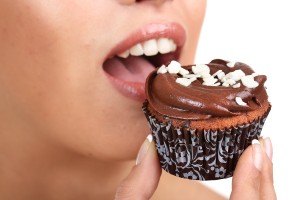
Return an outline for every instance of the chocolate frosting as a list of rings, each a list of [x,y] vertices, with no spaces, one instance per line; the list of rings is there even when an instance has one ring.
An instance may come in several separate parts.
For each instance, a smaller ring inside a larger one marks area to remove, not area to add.
[[[157,74],[157,69],[148,76],[146,83],[146,96],[151,107],[157,112],[168,117],[178,119],[187,119],[192,120],[207,119],[215,117],[224,117],[237,116],[249,111],[257,109],[268,100],[268,98],[264,84],[267,79],[265,75],[256,76],[254,80],[260,84],[255,88],[248,88],[241,84],[240,88],[217,86],[208,86],[202,85],[203,82],[201,78],[195,81],[190,85],[186,87],[175,82],[180,75],[167,73],[163,74]],[[213,74],[219,70],[222,70],[225,74],[240,69],[247,75],[250,75],[255,72],[246,64],[239,62],[235,63],[235,66],[231,68],[227,66],[228,62],[220,59],[216,59],[211,61],[208,65],[210,69],[210,74]],[[248,104],[245,106],[238,105],[235,100],[236,97],[240,97]],[[182,67],[191,72],[192,65]]]

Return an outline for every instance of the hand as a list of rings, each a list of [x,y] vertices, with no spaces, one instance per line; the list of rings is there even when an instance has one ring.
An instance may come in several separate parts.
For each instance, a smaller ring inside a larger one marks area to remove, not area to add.
[[[232,191],[230,198],[232,200],[275,200],[276,196],[273,184],[272,155],[272,145],[270,139],[266,138],[267,139],[260,139],[260,143],[253,144],[246,149],[239,160],[233,177]],[[161,173],[161,168],[158,159],[154,144],[152,141],[152,137],[151,135],[147,137],[140,150],[137,159],[137,165],[134,166],[128,177],[121,183],[117,190],[115,198],[116,200],[133,199],[149,200],[157,188]]]
[[[270,138],[261,139],[258,140],[260,141],[254,140],[251,146],[248,147],[242,155],[238,162],[236,169],[233,176],[232,187],[232,192],[230,198],[232,200],[276,200],[276,196],[275,191],[273,184],[273,170],[272,159],[273,153],[272,146]]]

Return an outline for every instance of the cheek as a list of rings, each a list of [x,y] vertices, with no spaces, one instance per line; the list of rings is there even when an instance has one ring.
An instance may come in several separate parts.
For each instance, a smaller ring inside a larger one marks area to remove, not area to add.
[[[7,4],[5,9],[1,6],[0,13],[1,19],[5,19],[0,22],[1,34],[0,62],[1,66],[0,83],[0,92],[6,95],[9,101],[7,110],[15,114],[15,118],[28,124],[34,132],[48,141],[54,142],[82,154],[104,159],[124,159],[133,158],[148,132],[145,119],[141,111],[141,105],[130,101],[112,91],[99,69],[99,57],[107,53],[102,50],[107,48],[101,37],[107,37],[104,30],[106,22],[102,22],[103,18],[96,16],[96,9],[90,9],[94,4],[88,3],[83,8],[73,7],[72,13],[86,13],[82,9],[92,10],[88,16],[74,15],[66,15],[69,10],[69,5],[58,6],[61,5],[54,1],[46,8],[41,4],[28,1],[21,1],[17,3]],[[109,9],[101,8],[99,3],[97,13],[105,13]],[[94,31],[98,33],[103,33],[100,38]]]
[[[69,88],[65,87],[66,91],[61,91],[59,99],[53,99],[42,105],[42,109],[48,114],[43,116],[43,120],[47,120],[50,124],[49,128],[51,132],[47,137],[51,138],[76,152],[102,160],[116,160],[131,159],[135,157],[139,147],[149,132],[145,118],[141,110],[141,105],[134,102],[127,101],[124,97],[116,95],[110,95],[111,88],[106,88],[107,84],[104,80],[100,80],[80,82],[88,87],[77,88]],[[38,121],[38,124],[43,125],[42,121]]]

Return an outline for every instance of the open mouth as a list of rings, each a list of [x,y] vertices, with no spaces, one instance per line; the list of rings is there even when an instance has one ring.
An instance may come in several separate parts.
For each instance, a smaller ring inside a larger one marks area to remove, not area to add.
[[[135,100],[142,101],[145,99],[145,84],[147,76],[156,68],[173,60],[179,60],[181,51],[185,38],[185,34],[183,28],[177,24],[150,24],[134,34],[115,48],[104,63],[103,65],[103,69],[110,81],[120,93]]]

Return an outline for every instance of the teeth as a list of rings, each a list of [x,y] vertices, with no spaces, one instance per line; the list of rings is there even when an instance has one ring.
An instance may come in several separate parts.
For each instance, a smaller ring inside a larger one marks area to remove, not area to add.
[[[144,52],[143,49],[142,45],[139,43],[134,46],[130,48],[130,54],[134,56],[139,56],[143,55]]]
[[[161,38],[157,39],[151,39],[142,43],[139,43],[135,45],[129,49],[117,55],[122,58],[126,58],[130,55],[135,56],[140,56],[144,55],[149,56],[154,56],[158,54],[158,53],[165,54],[176,51],[177,47],[177,46],[173,40],[172,39],[164,38]]]
[[[170,40],[171,46],[172,47],[171,49],[172,53],[174,51],[176,51],[177,47],[177,46],[173,40]]]
[[[157,41],[154,39],[150,40],[149,40],[143,43],[143,47],[144,53],[146,56],[153,56],[157,54],[158,54],[158,48]]]
[[[172,44],[171,40],[170,40],[166,38],[160,38],[160,40],[159,38],[157,42],[158,46],[158,50],[161,54],[165,54],[170,52],[172,51],[174,42]]]
[[[128,57],[130,53],[129,50],[127,50],[125,51],[122,53],[117,55],[122,58],[127,58]]]

